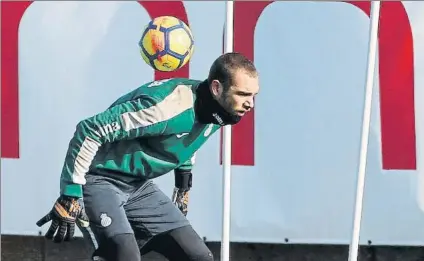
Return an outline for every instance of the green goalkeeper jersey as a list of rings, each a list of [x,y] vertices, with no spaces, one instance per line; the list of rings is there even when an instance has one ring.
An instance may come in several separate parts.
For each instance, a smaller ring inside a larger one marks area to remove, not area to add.
[[[176,169],[191,170],[195,153],[220,126],[216,124],[202,124],[196,118],[195,104],[196,98],[196,89],[202,81],[178,78],[164,80],[148,83],[123,96],[116,101],[105,111],[81,121],[77,124],[75,133],[69,144],[61,176],[61,194],[71,196],[82,197],[82,187],[85,183],[85,176],[87,172],[93,173],[105,171],[130,176],[135,176],[145,179],[151,179],[162,175]]]

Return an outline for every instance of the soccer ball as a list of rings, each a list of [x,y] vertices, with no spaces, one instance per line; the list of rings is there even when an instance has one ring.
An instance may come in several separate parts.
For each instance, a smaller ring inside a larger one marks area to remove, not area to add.
[[[139,42],[140,52],[142,57],[146,63],[156,70],[168,72],[177,70],[185,65],[190,59],[194,50],[194,42],[192,33],[189,27],[184,22],[173,16],[160,16],[162,17],[157,17],[148,23],[148,24],[144,29],[142,36]]]

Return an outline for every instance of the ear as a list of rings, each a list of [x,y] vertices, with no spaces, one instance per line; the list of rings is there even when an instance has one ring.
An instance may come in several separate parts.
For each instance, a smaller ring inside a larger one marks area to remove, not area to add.
[[[219,97],[221,95],[222,91],[222,87],[221,83],[217,80],[213,80],[210,86],[211,92],[215,97]]]

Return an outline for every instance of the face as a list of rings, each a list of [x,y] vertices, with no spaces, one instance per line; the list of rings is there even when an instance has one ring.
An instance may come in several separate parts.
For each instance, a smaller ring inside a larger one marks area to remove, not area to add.
[[[258,94],[259,90],[259,81],[258,77],[251,76],[243,70],[239,70],[235,72],[233,85],[225,92],[221,83],[216,80],[212,82],[212,91],[216,99],[225,110],[233,115],[244,116],[248,112],[254,107],[254,97]]]

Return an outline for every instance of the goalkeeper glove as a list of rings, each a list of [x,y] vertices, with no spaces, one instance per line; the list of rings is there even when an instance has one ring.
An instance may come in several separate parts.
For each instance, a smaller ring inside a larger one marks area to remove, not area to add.
[[[174,172],[175,176],[175,186],[173,192],[172,198],[172,202],[176,205],[185,216],[187,215],[188,211],[189,191],[192,185],[192,173],[188,171],[184,171],[178,170]]]
[[[173,197],[172,195],[173,202],[180,210],[184,215],[185,216],[187,215],[188,211],[188,204],[189,194],[188,190],[179,189],[175,187],[173,193]]]
[[[78,219],[78,224],[83,227],[88,227],[89,222],[84,210],[83,209],[81,199],[76,198],[63,195],[58,198],[53,207],[52,210],[43,217],[36,223],[39,227],[43,226],[46,222],[52,221],[51,225],[45,235],[45,237],[49,239],[53,239],[54,242],[59,243],[63,241],[70,241],[73,237],[75,229],[75,223]]]

